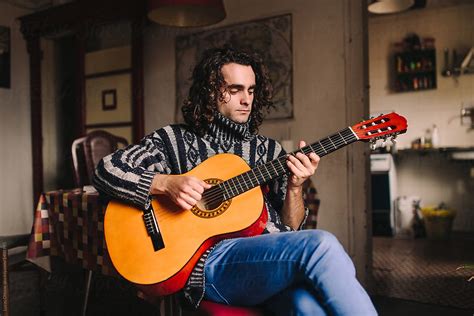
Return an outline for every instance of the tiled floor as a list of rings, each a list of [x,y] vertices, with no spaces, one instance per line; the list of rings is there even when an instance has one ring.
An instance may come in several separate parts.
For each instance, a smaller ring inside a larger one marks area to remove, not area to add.
[[[372,298],[379,314],[383,316],[401,315],[408,316],[474,316],[474,281],[466,281],[474,271],[456,271],[457,267],[468,262],[474,263],[474,236],[461,235],[450,241],[433,242],[425,239],[409,240],[399,240],[391,238],[374,237],[374,277],[376,281],[375,294]],[[59,271],[48,278],[40,292],[38,274],[35,270],[11,272],[11,302],[12,316],[40,315],[40,301],[45,315],[80,315],[81,302],[83,295],[83,275],[80,269],[70,267]],[[113,279],[97,276],[92,285],[88,315],[158,315],[158,311],[155,307],[137,299],[126,284]]]
[[[474,281],[468,282],[469,277],[474,275],[474,270],[456,269],[466,263],[474,264],[474,235],[458,234],[446,241],[433,241],[426,239],[407,240],[384,237],[373,237],[373,269],[375,284],[374,295],[409,300],[424,303],[457,308],[474,311]]]

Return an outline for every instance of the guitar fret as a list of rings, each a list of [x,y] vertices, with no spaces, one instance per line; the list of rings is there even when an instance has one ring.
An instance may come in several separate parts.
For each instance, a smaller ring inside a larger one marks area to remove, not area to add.
[[[255,179],[254,182],[254,186],[257,186],[259,183],[258,178],[254,171],[254,169],[251,170],[251,171]]]
[[[266,178],[265,181],[265,182],[272,178],[272,177],[266,165],[267,164],[263,165],[263,169],[267,172],[268,176],[267,180]]]
[[[248,176],[248,171],[242,174],[242,180],[244,181],[245,187],[245,191],[249,190],[251,187],[250,188],[249,183],[248,181],[244,179],[246,175],[250,180],[249,174]]]
[[[263,181],[265,178],[261,170],[260,171],[260,167],[257,168],[257,169],[260,173],[260,174],[262,177],[262,181],[259,183],[261,184],[265,182]]]
[[[330,138],[326,138],[321,141],[321,142],[326,149],[327,147],[327,152],[332,152],[333,150],[333,148],[331,147],[337,148],[333,145],[335,144],[331,144],[332,142],[328,139]]]
[[[239,194],[245,192],[245,190],[243,190],[243,188],[240,182],[240,178],[240,176],[238,177],[235,177],[236,181],[240,188],[240,190]],[[239,178],[238,180],[237,178],[238,178]]]
[[[318,143],[314,143],[311,147],[315,147],[314,148],[315,153],[319,155],[319,156],[323,156],[324,154],[325,153],[321,150],[322,146]],[[317,149],[316,146],[318,146],[319,144],[320,149]]]
[[[230,189],[232,192],[233,196],[237,195],[236,193],[235,195],[234,188],[236,188],[235,183],[235,178],[231,178],[230,181],[231,181],[230,184],[231,184]]]
[[[277,170],[272,161],[270,164],[273,168],[275,172],[275,175],[278,175],[279,172]]]
[[[224,192],[224,197],[222,197],[226,200],[230,198],[230,194],[229,196],[226,186],[227,182],[226,180],[225,182],[223,182],[220,184],[218,185],[221,186],[223,189],[224,187],[225,194]]]
[[[331,142],[335,149],[337,149],[337,147],[331,139],[330,135],[327,139]]]
[[[340,132],[338,133],[339,135],[342,139],[347,146],[347,143],[343,136],[342,136]]]
[[[280,165],[280,168],[283,170],[285,170],[285,164],[284,166],[281,160],[280,159],[282,158],[278,158],[277,160]],[[285,158],[286,160],[286,157]]]
[[[337,149],[343,146],[344,144],[344,140],[342,140],[342,143],[340,138],[342,138],[339,134],[335,134],[330,137],[334,141],[336,145],[336,149]]]
[[[329,153],[327,151],[321,142],[318,142],[319,144],[326,154]]]

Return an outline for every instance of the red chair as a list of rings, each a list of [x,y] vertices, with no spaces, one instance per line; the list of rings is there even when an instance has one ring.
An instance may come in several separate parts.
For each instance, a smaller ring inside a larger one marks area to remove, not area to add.
[[[175,297],[172,295],[164,298],[160,307],[160,315],[169,316],[229,316],[263,316],[264,312],[258,308],[250,307],[245,307],[231,306],[217,303],[209,301],[202,301],[199,307],[196,311],[186,311],[182,309]],[[145,298],[147,300],[152,303],[152,302]]]

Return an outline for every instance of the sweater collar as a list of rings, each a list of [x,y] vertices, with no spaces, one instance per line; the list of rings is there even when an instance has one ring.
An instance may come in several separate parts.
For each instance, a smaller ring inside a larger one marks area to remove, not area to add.
[[[209,126],[207,136],[215,139],[219,141],[226,142],[247,141],[251,139],[253,135],[250,131],[250,126],[249,121],[245,123],[236,123],[217,111],[213,121]]]

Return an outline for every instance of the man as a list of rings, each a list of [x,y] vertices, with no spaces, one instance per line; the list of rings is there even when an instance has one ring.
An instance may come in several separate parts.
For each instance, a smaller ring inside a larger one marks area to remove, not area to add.
[[[188,302],[197,307],[203,298],[223,304],[250,306],[259,305],[277,314],[286,315],[372,315],[376,313],[370,299],[355,277],[354,266],[342,247],[334,236],[322,230],[297,231],[303,224],[307,214],[302,197],[302,185],[317,169],[319,158],[314,152],[307,156],[299,153],[286,159],[290,174],[271,182],[264,197],[269,219],[264,234],[255,237],[228,239],[220,242],[205,253],[195,267],[182,293]],[[96,188],[102,193],[144,208],[151,195],[167,195],[181,208],[190,209],[200,200],[203,192],[211,186],[200,179],[189,176],[175,176],[190,170],[209,157],[219,153],[229,152],[241,156],[252,168],[286,154],[279,143],[256,133],[263,119],[263,111],[271,107],[271,87],[265,67],[257,56],[227,48],[207,50],[193,73],[193,81],[188,98],[182,109],[186,124],[166,126],[145,137],[139,145],[133,145],[105,157],[98,165],[94,181]],[[298,146],[302,147],[306,145],[302,140]]]

